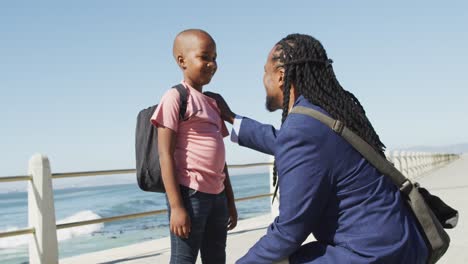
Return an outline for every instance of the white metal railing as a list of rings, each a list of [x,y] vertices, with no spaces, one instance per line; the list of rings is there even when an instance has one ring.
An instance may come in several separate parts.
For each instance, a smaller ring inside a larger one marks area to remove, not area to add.
[[[386,151],[385,154],[388,160],[393,163],[395,167],[399,170],[406,176],[411,179],[415,179],[423,175],[428,172],[438,168],[447,164],[459,158],[458,154],[435,153],[423,152],[414,152],[400,151],[397,150],[393,151]]]
[[[385,153],[386,158],[400,171],[411,180],[415,179],[422,176],[426,173],[445,165],[461,157],[459,154],[443,153],[416,152],[393,150],[395,151],[387,150]],[[272,204],[271,209],[271,213],[273,218],[278,215],[279,199],[275,199]],[[270,192],[273,193],[274,189],[271,177],[270,178]]]
[[[34,264],[44,263],[51,264],[58,263],[58,251],[57,230],[61,229],[107,222],[132,219],[165,213],[168,210],[158,210],[89,220],[60,224],[56,224],[53,195],[52,180],[57,179],[80,177],[124,174],[136,173],[135,169],[89,171],[62,173],[51,173],[49,159],[45,156],[40,154],[36,154],[29,160],[29,166],[28,175],[0,177],[0,183],[9,182],[28,181],[28,214],[29,228],[12,231],[0,232],[0,238],[29,234],[33,234],[33,239],[29,239],[29,263]],[[268,166],[272,163],[248,163],[250,164],[229,165],[228,168],[244,168],[260,166]],[[236,201],[242,201],[272,196],[268,193],[253,196],[237,198]]]
[[[57,230],[60,229],[106,222],[138,218],[167,212],[167,210],[160,210],[89,220],[56,225],[55,210],[53,195],[52,180],[55,179],[77,177],[124,174],[135,173],[135,169],[92,171],[75,172],[65,173],[51,173],[49,160],[45,155],[37,154],[30,158],[29,164],[28,175],[5,177],[0,177],[0,183],[5,182],[28,181],[28,215],[29,227],[24,229],[0,233],[0,238],[22,235],[27,234],[32,234],[34,239],[30,239],[29,246],[29,262],[32,264],[41,264],[45,263],[50,264],[58,263],[58,253]],[[459,158],[459,155],[450,154],[395,151],[387,151],[385,156],[404,174],[413,179],[427,172],[444,165],[454,160]],[[259,166],[270,166],[270,173],[272,169],[272,161],[270,162],[233,165],[227,166],[230,168],[243,168]],[[241,201],[271,196],[273,189],[269,193],[235,199]],[[278,214],[278,200],[275,200],[271,208],[273,217]],[[270,176],[270,187],[272,181]]]

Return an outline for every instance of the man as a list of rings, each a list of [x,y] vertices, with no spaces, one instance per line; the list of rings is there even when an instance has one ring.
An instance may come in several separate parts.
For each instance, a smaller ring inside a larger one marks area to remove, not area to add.
[[[265,66],[264,83],[267,95],[266,106],[269,111],[283,109],[281,130],[277,130],[272,126],[262,124],[249,118],[237,116],[231,111],[220,95],[208,94],[216,99],[221,110],[223,119],[234,125],[235,140],[240,145],[275,156],[275,170],[278,174],[280,192],[279,215],[269,227],[265,235],[236,263],[273,263],[284,260],[294,263],[426,263],[428,254],[427,249],[414,217],[406,206],[399,191],[387,177],[382,175],[349,144],[341,137],[319,121],[304,115],[289,113],[293,107],[300,106],[314,109],[341,121],[369,144],[383,156],[384,146],[366,116],[363,108],[355,96],[342,88],[336,78],[326,53],[320,42],[308,35],[292,34],[278,42],[269,53]],[[309,234],[313,234],[317,241],[302,245]]]

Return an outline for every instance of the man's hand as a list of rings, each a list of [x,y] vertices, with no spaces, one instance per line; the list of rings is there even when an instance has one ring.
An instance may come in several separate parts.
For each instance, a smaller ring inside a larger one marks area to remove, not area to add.
[[[177,236],[183,238],[188,238],[189,234],[191,231],[191,223],[190,218],[185,209],[186,208],[174,208],[176,209],[171,209],[170,226],[170,231],[173,233]]]
[[[204,92],[205,95],[210,97],[216,100],[218,107],[220,110],[221,114],[221,118],[226,121],[232,124],[234,121],[236,115],[232,112],[228,105],[222,96],[216,93],[210,92]]]

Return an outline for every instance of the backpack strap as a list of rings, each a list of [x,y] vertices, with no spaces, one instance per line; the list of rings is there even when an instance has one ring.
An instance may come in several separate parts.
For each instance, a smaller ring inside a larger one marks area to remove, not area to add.
[[[185,87],[181,84],[179,84],[172,87],[173,88],[177,89],[180,95],[180,107],[179,118],[181,121],[185,121],[185,115],[187,108],[187,100],[188,102],[187,95],[187,91]]]

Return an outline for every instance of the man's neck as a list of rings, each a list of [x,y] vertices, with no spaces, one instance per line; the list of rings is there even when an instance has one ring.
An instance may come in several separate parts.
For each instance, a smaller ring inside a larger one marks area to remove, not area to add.
[[[295,87],[292,84],[290,91],[290,98],[288,108],[288,113],[290,112],[295,103],[295,102],[299,96],[296,91]]]

